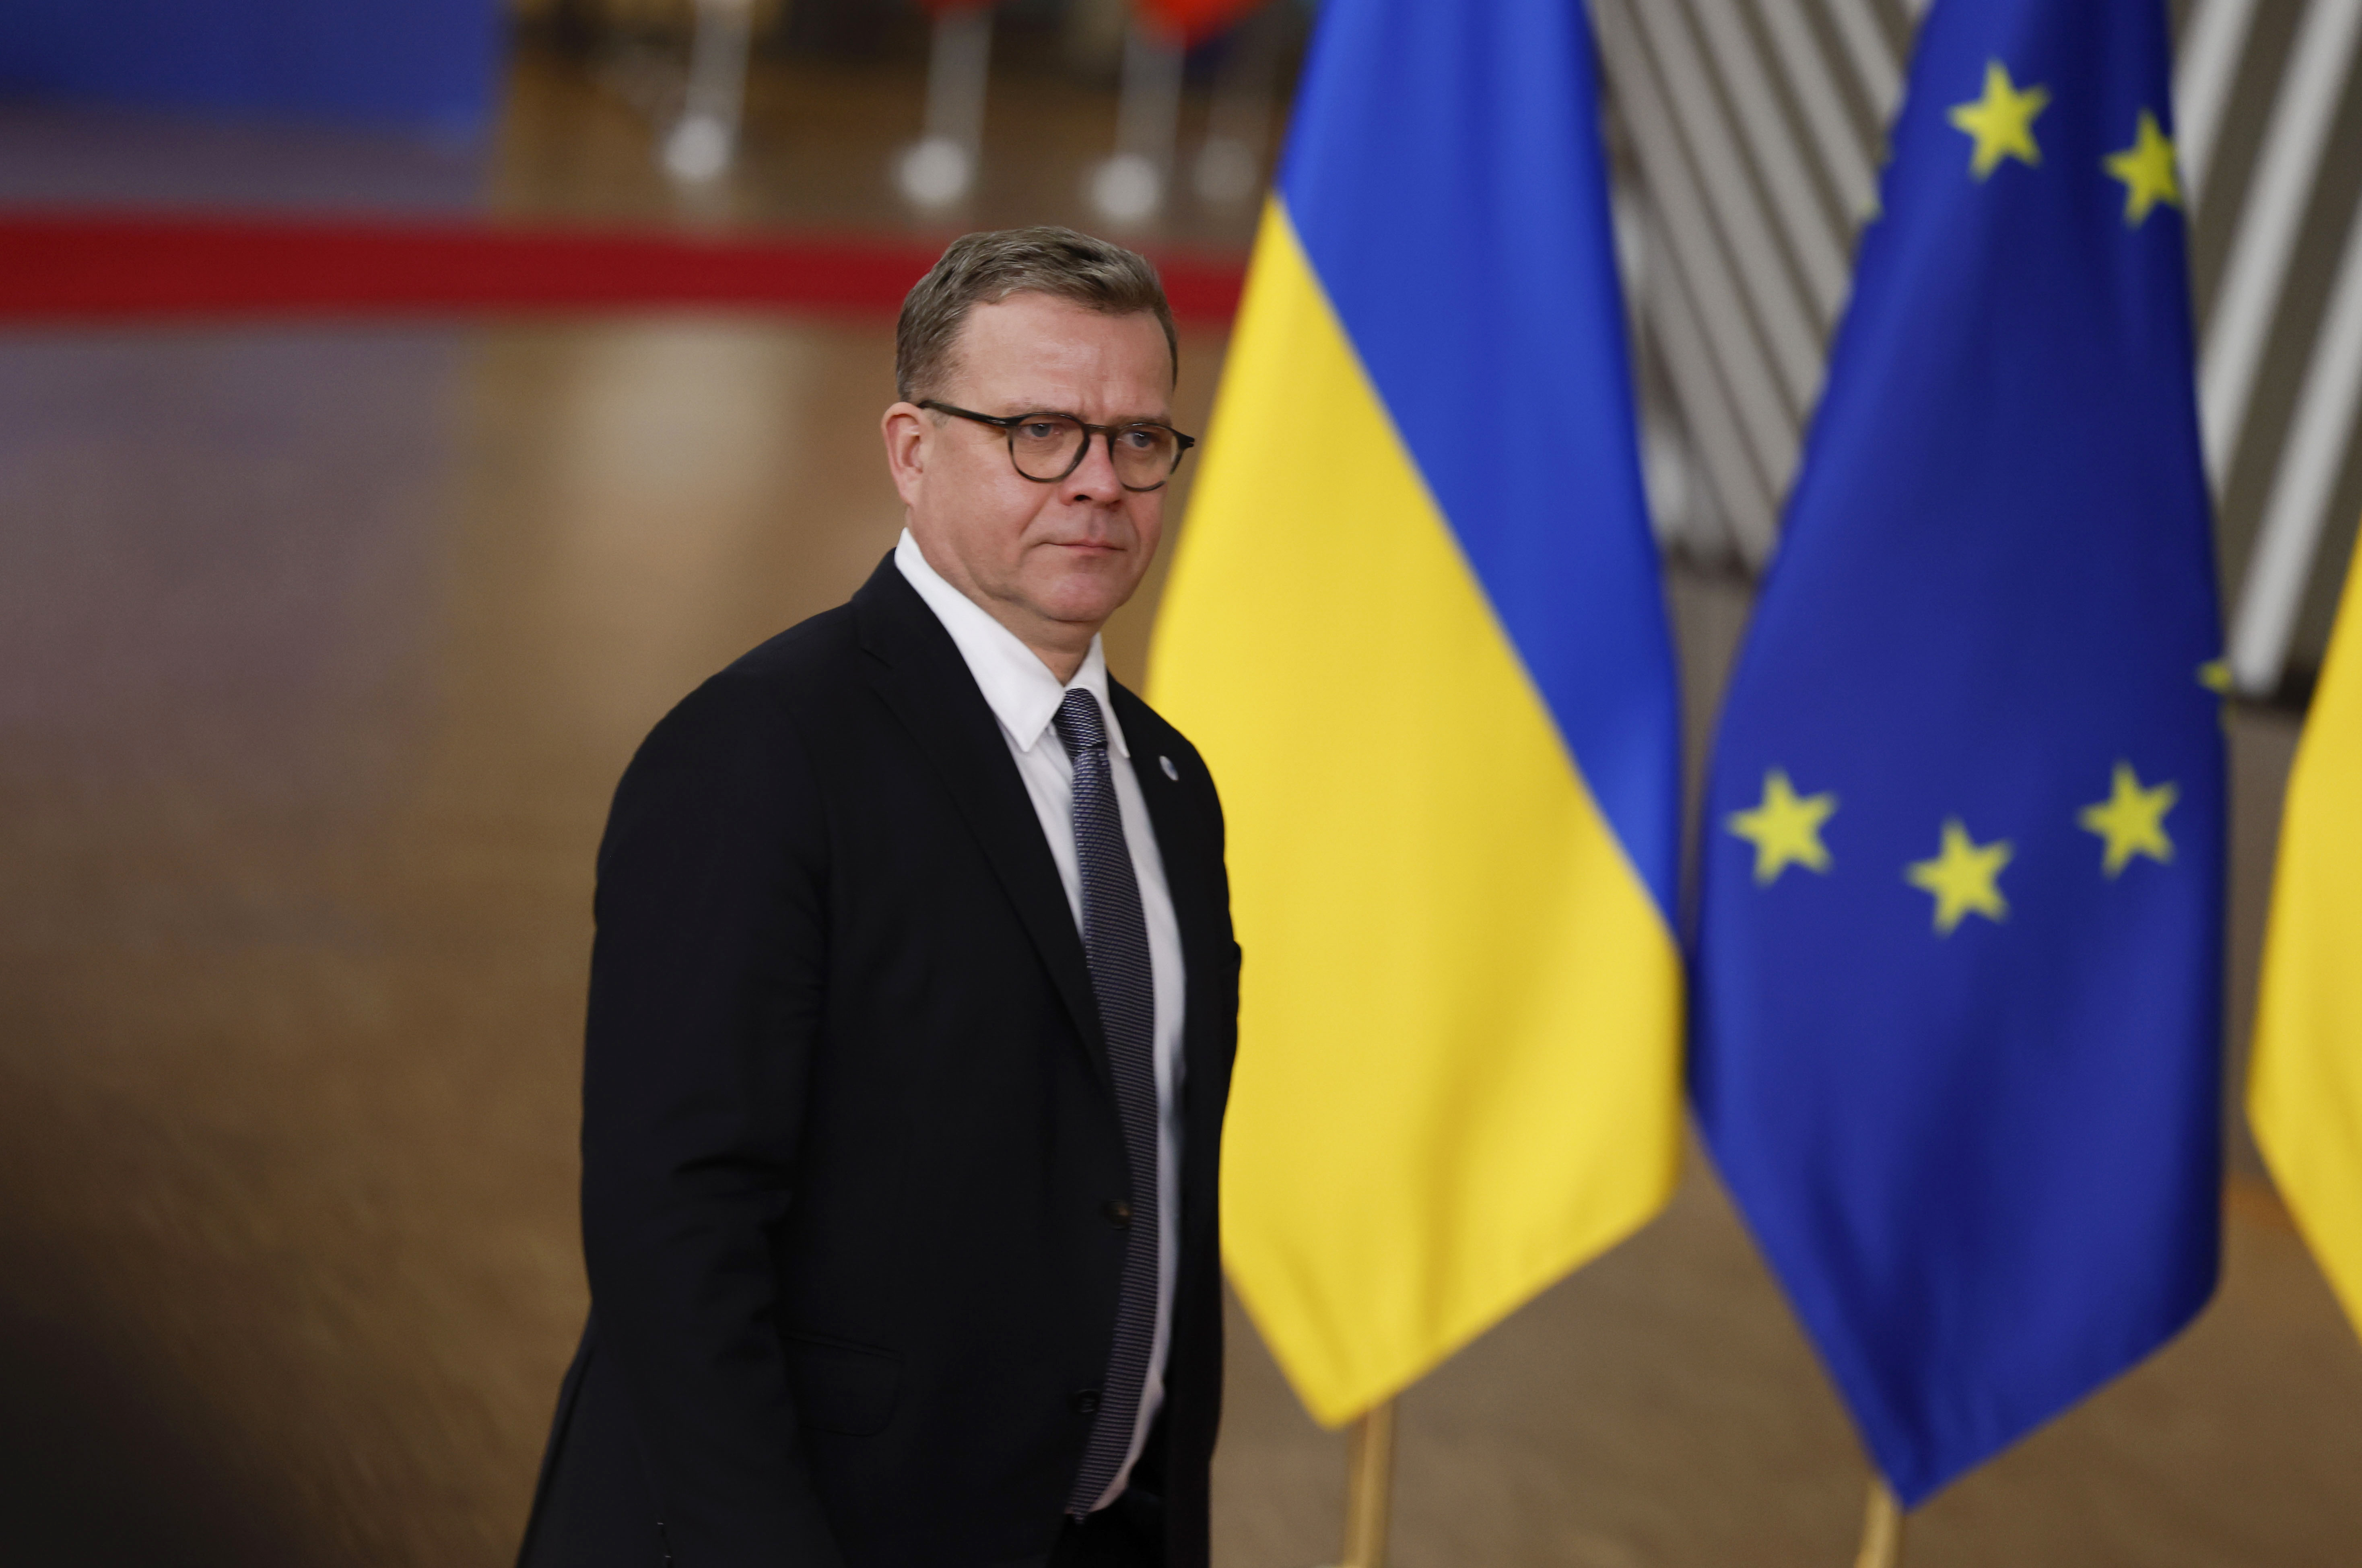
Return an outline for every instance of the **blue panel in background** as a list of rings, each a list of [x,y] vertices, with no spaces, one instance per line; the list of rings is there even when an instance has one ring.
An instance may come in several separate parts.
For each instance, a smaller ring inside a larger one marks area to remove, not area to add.
[[[476,136],[489,125],[496,104],[502,19],[497,0],[8,0],[0,27],[0,94],[407,127],[451,136]]]

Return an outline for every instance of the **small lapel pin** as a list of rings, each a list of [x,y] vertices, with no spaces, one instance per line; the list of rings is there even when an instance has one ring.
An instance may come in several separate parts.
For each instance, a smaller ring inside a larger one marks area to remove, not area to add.
[[[1160,755],[1159,762],[1167,778],[1177,782],[1179,778],[1179,771],[1169,756]]]

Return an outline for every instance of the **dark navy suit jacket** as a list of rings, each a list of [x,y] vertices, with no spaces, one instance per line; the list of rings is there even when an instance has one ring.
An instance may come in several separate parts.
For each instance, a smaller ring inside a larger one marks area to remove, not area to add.
[[[1125,1154],[1085,955],[1042,828],[994,718],[950,637],[888,558],[849,603],[781,634],[703,685],[656,726],[621,781],[600,856],[584,1090],[582,1218],[592,1318],[564,1387],[522,1554],[524,1568],[968,1568],[1042,1558],[1054,1545],[1109,1357],[1124,1246]],[[1162,1500],[1167,1563],[1202,1568],[1221,1374],[1216,1167],[1235,1037],[1238,975],[1216,790],[1194,748],[1134,695],[1111,690],[1166,868],[1187,967],[1180,1238],[1165,1406],[1133,1488]]]

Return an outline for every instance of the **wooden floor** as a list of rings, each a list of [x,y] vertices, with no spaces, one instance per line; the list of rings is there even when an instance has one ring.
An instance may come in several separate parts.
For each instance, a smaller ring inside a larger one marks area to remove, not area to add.
[[[630,320],[17,332],[0,337],[0,1500],[11,1523],[0,1561],[30,1568],[495,1568],[513,1552],[555,1387],[585,1306],[571,1198],[591,851],[613,778],[646,727],[698,679],[769,632],[842,599],[890,545],[899,522],[874,428],[890,390],[889,326],[689,315]],[[1695,1160],[1672,1209],[1627,1246],[1537,1301],[1406,1398],[1396,1561],[1405,1568],[1772,1568],[1850,1562],[1865,1473],[1844,1418],[1706,1167]],[[1914,1568],[2294,1568],[2362,1561],[2362,1349],[2246,1157],[2226,1191],[2230,1240],[2224,1292],[2194,1330],[2147,1365],[1938,1499],[1911,1524]],[[670,193],[642,175],[645,127],[561,72],[483,175],[436,153],[280,151],[259,131],[156,151],[153,129],[84,117],[0,114],[0,199],[215,185],[262,201],[367,198],[657,217]],[[1342,1442],[1305,1419],[1246,1324],[1238,1320],[1216,1503],[1220,1568],[1308,1568],[1335,1551]],[[2239,717],[2235,1007],[2244,1008],[2289,722]],[[883,166],[915,90],[904,80],[777,156],[850,170],[813,221],[916,223],[861,181]],[[1697,724],[1746,611],[1738,585],[1684,575],[1673,585]],[[1204,335],[1186,342],[1182,423],[1199,429],[1224,345]],[[1119,674],[1138,678],[1153,602],[1141,602],[1109,635]],[[1036,106],[1044,122],[1103,123],[1105,103],[1079,91]],[[1069,213],[1060,182],[1035,202],[1004,192],[989,217]],[[788,195],[756,193],[749,222],[798,218],[791,179]],[[612,173],[550,171],[595,141]]]

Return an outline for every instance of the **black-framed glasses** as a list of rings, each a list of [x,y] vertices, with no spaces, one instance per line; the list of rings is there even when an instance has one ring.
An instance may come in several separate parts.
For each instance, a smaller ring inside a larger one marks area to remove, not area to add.
[[[1036,482],[1054,483],[1069,476],[1082,464],[1093,436],[1105,436],[1112,467],[1122,488],[1140,493],[1162,488],[1197,439],[1158,422],[1136,422],[1115,425],[1092,425],[1063,413],[1043,411],[998,417],[929,400],[922,400],[917,406],[1002,429],[1005,434],[1013,465],[1021,476]]]

